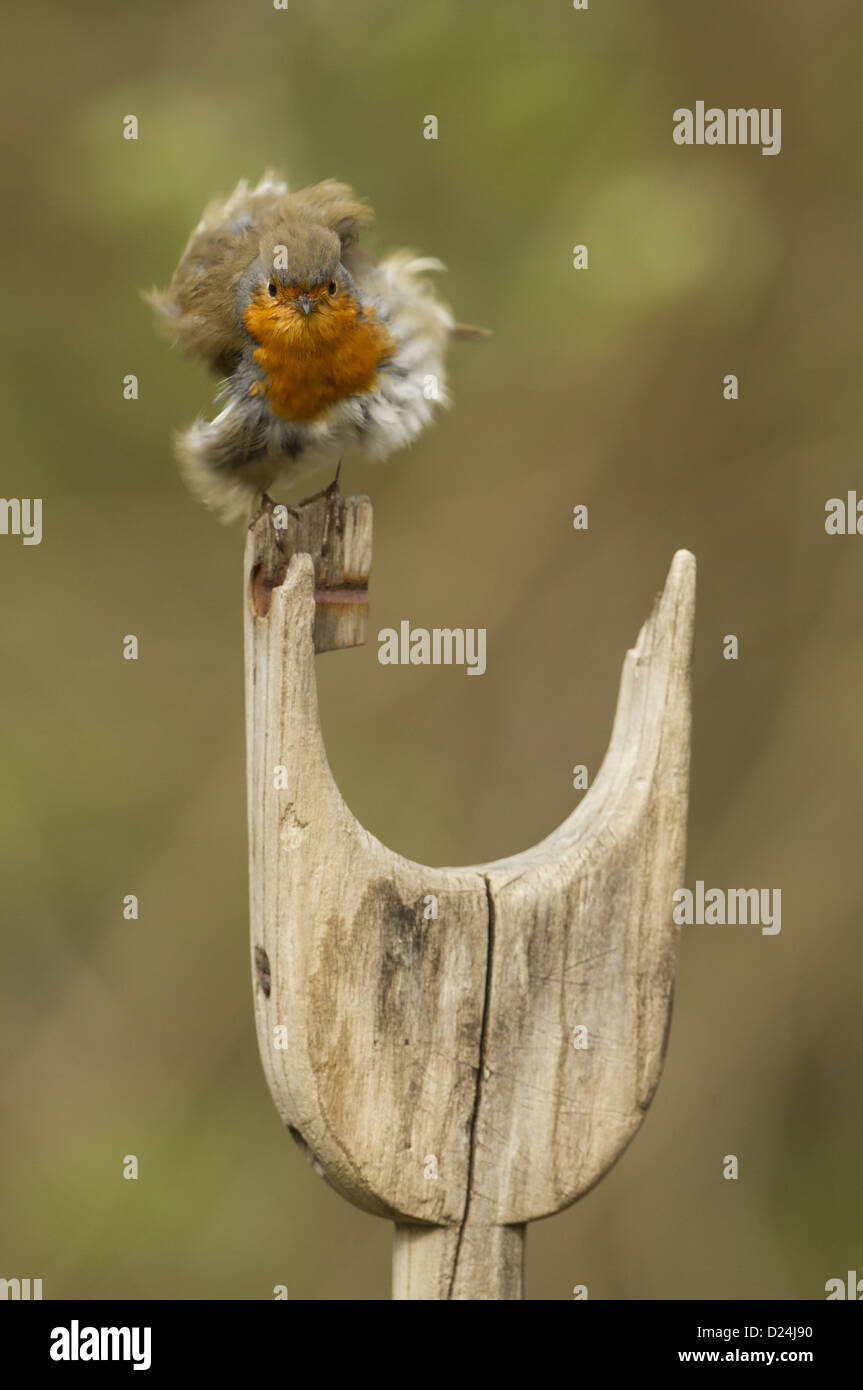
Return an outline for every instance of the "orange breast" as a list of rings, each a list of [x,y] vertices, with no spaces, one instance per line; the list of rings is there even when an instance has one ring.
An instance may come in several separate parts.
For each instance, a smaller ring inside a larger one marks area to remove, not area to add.
[[[364,311],[343,291],[331,297],[322,293],[309,316],[304,315],[289,292],[282,292],[275,301],[263,293],[252,300],[243,317],[247,329],[259,345],[252,355],[266,376],[264,388],[272,413],[298,421],[311,421],[340,399],[372,388],[381,362],[392,350],[392,341],[370,308]]]

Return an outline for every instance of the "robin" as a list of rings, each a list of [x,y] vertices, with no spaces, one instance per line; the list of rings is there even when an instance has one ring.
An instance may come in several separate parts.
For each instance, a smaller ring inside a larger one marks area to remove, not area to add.
[[[411,442],[431,422],[436,406],[448,404],[444,360],[449,338],[485,337],[485,330],[455,324],[449,308],[437,299],[423,275],[444,268],[438,260],[399,250],[378,263],[357,246],[359,233],[373,221],[373,211],[348,185],[331,179],[293,193],[270,171],[253,189],[243,180],[229,197],[211,202],[191,236],[168,288],[145,295],[181,350],[200,357],[224,381],[216,399],[226,403],[213,421],[199,419],[175,437],[179,467],[192,492],[227,521],[250,513],[252,502],[281,477],[285,482],[325,460],[335,461],[349,445],[361,445],[369,458],[380,459]]]

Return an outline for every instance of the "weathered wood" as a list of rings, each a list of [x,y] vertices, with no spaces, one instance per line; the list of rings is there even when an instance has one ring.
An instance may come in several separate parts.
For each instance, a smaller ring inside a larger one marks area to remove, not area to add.
[[[313,562],[307,554],[294,554],[263,618],[247,603],[247,707],[252,945],[269,974],[270,995],[256,983],[259,1043],[269,1084],[284,1122],[301,1135],[334,1186],[369,1211],[439,1223],[457,1223],[464,1209],[472,1111],[483,1013],[483,992],[475,987],[486,971],[486,882],[478,873],[427,869],[392,853],[361,827],[344,804],[329,770],[320,730],[311,633],[315,607]],[[247,576],[269,552],[271,518],[264,512],[249,535]],[[425,898],[431,894],[438,900],[438,920],[424,920]],[[437,1162],[438,1179],[424,1177],[428,1155]],[[276,1046],[278,1027],[286,1027],[287,1049]]]
[[[686,552],[676,554],[663,593],[624,663],[615,722],[608,751],[591,789],[567,820],[536,848],[483,867],[494,906],[491,997],[475,1133],[473,1215],[489,1220],[524,1223],[557,1211],[583,1194],[613,1163],[641,1123],[659,1080],[670,1018],[679,932],[672,920],[673,893],[684,881],[690,733],[690,671],[694,618],[694,559]],[[574,1028],[587,1027],[587,1048],[573,1047]]]
[[[372,508],[368,497],[342,497],[336,484],[295,507],[278,507],[268,501],[253,523],[255,561],[250,573],[250,601],[255,617],[265,617],[269,611],[273,590],[283,583],[290,558],[297,553],[313,556],[315,584],[314,650],[318,653],[365,644],[367,632],[368,594],[372,541]]]
[[[315,565],[297,545],[315,546],[314,531],[297,528],[292,556],[263,613],[249,601],[246,620],[251,914],[257,1029],[264,1067],[279,1113],[328,1181],[358,1205],[395,1220],[394,1298],[520,1299],[525,1223],[569,1205],[604,1173],[635,1133],[658,1083],[670,1012],[677,944],[671,894],[683,881],[689,745],[689,677],[694,607],[694,559],[684,551],[675,556],[665,589],[624,665],[614,733],[603,765],[587,796],[557,831],[526,853],[479,867],[432,869],[398,856],[370,835],[348,811],[330,774],[320,730],[314,669]],[[273,558],[266,512],[249,534],[246,582]]]
[[[525,1226],[477,1225],[469,1221],[450,1227],[396,1224],[393,1257],[393,1300],[518,1301],[524,1297]]]

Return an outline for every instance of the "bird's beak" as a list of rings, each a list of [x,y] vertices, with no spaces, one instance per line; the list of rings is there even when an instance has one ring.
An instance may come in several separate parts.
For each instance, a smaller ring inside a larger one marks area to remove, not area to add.
[[[309,295],[304,293],[299,296],[298,302],[306,316],[308,316],[312,307],[312,301]]]

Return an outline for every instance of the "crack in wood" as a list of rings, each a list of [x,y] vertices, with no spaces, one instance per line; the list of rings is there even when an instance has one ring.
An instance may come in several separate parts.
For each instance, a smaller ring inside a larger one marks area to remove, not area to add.
[[[487,908],[487,948],[483,1006],[481,1021],[476,1087],[469,1131],[468,1164],[464,1211],[458,1232],[447,1298],[452,1300],[464,1234],[469,1217],[474,1178],[476,1131],[482,1094],[491,993],[495,927],[495,907],[490,880],[487,875],[483,875],[486,890]]]

